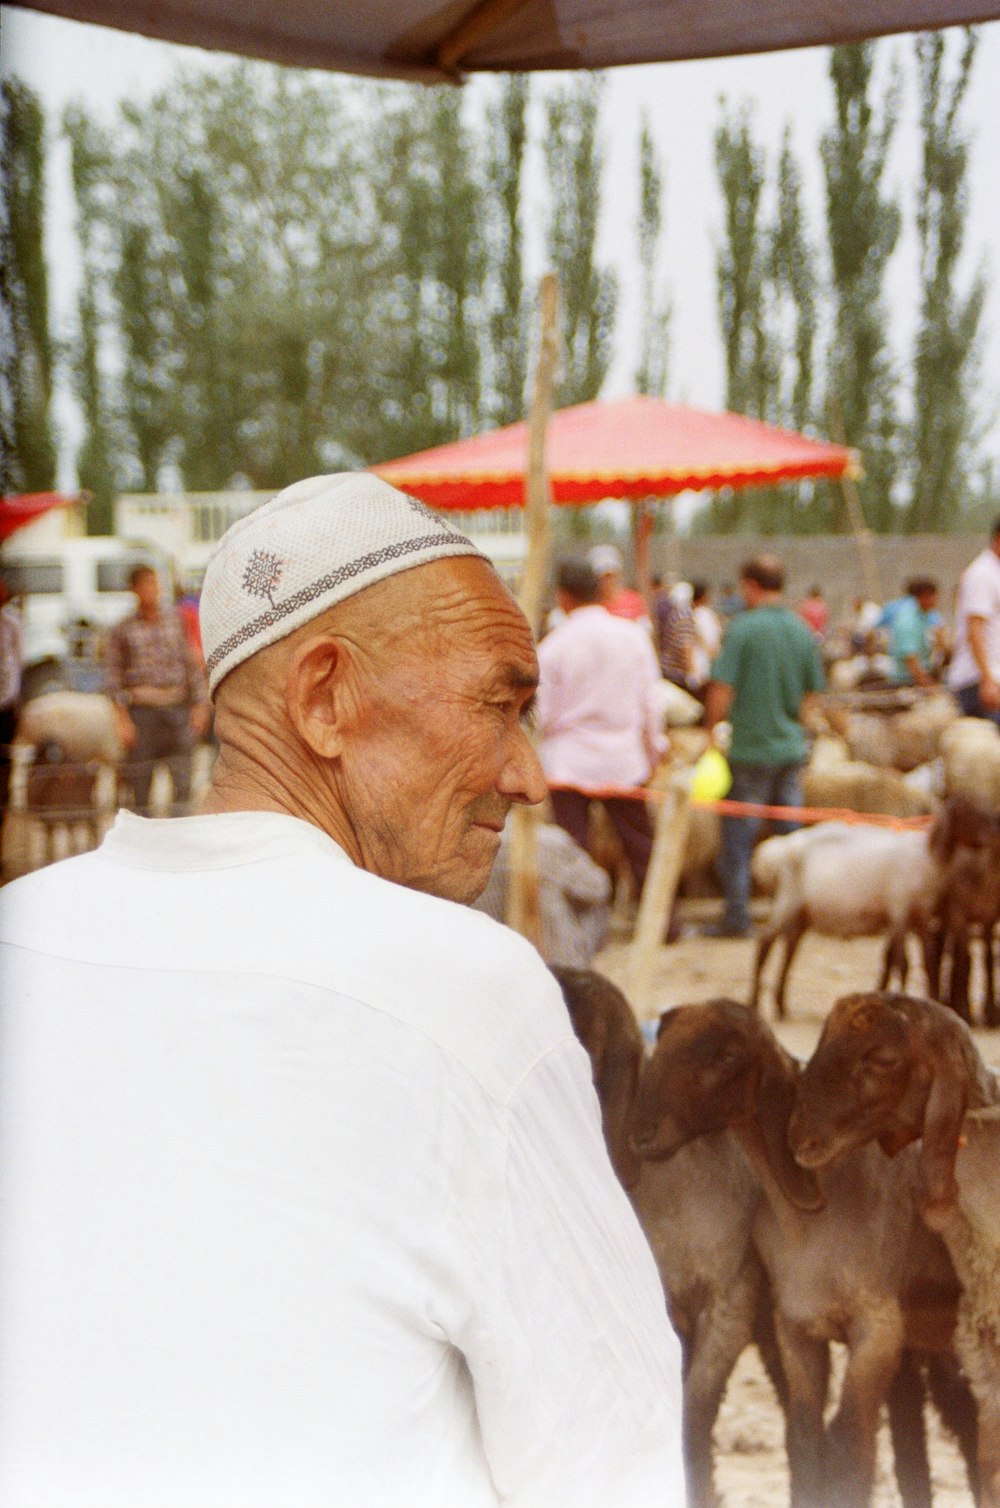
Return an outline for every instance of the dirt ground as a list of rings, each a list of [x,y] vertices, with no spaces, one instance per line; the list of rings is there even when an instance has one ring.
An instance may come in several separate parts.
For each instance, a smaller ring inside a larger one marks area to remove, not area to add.
[[[754,1349],[746,1351],[732,1376],[716,1429],[716,1485],[726,1508],[787,1508],[788,1486],[781,1413]],[[765,991],[763,1012],[789,1051],[806,1058],[815,1044],[830,1006],[839,996],[856,989],[872,988],[878,976],[882,944],[880,939],[836,940],[806,935],[788,980],[788,1020],[774,1023],[771,992]],[[669,1007],[725,995],[745,1001],[751,973],[753,942],[688,937],[660,951],[649,1013],[653,1018]],[[973,1501],[961,1455],[928,1409],[935,1508],[972,1508]],[[876,1508],[898,1508],[901,1503],[892,1470],[892,1449],[885,1426],[880,1437],[878,1480],[873,1502]],[[627,943],[617,940],[600,954],[594,964],[629,993],[629,956]],[[983,1059],[1000,1068],[1000,1032],[974,1031]],[[701,905],[681,908],[689,921],[706,918],[710,913]],[[917,963],[908,987],[922,993],[923,976]],[[764,979],[773,979],[779,959],[772,956]]]

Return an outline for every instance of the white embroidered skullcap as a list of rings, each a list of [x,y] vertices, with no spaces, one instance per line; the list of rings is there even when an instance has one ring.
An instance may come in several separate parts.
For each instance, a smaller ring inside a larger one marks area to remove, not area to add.
[[[354,472],[315,477],[295,483],[235,523],[222,537],[208,561],[198,611],[211,693],[229,671],[259,650],[278,641],[340,601],[389,576],[444,557],[480,554],[471,539],[419,502],[370,473]]]
[[[614,545],[602,544],[593,547],[588,553],[588,561],[592,568],[598,576],[614,572],[621,572],[623,568],[623,562],[621,554]]]

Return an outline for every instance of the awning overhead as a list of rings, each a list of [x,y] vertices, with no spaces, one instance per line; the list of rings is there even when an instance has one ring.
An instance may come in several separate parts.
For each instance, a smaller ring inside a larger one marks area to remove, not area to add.
[[[687,489],[739,488],[815,476],[838,477],[857,468],[856,454],[846,447],[818,441],[735,414],[716,414],[647,397],[587,403],[553,413],[547,430],[546,461],[554,502],[562,504],[588,504],[607,498],[637,499],[672,495]],[[528,425],[520,423],[370,468],[388,481],[437,509],[474,509],[523,506],[528,445]]]
[[[15,532],[54,508],[69,506],[78,502],[78,498],[50,492],[0,496],[0,543]]]
[[[433,80],[473,71],[603,68],[614,65],[742,54],[838,43],[885,34],[990,20],[1000,17],[1000,0],[758,0],[450,0],[353,0],[240,0],[45,0],[24,0],[30,9],[172,41],[296,65],[367,74]]]

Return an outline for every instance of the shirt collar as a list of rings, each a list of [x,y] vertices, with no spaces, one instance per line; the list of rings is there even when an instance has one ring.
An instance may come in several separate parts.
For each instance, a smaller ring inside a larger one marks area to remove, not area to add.
[[[147,818],[121,810],[98,851],[103,857],[132,868],[174,870],[220,869],[273,859],[297,852],[317,849],[350,864],[349,856],[327,833],[303,819],[277,812],[249,811],[174,818]]]

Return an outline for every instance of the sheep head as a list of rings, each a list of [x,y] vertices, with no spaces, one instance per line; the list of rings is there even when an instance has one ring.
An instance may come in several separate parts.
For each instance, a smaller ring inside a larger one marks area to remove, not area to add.
[[[695,1137],[733,1131],[756,1169],[767,1169],[784,1195],[800,1208],[818,1209],[823,1201],[814,1180],[795,1164],[787,1147],[786,1130],[794,1089],[794,1066],[763,1022],[745,1006],[725,997],[702,1004],[679,1007],[662,1015],[656,1047],[641,1076],[631,1127],[631,1144],[641,1157],[651,1160],[667,1159]]]
[[[834,1005],[816,1049],[798,1081],[788,1137],[795,1158],[803,1167],[815,1170],[874,1138],[890,1156],[918,1138],[922,1142],[920,1160],[924,1219],[934,1228],[942,1228],[954,1212],[957,1195],[954,1167],[963,1119],[971,1098],[985,1103],[992,1097],[985,1071],[965,1026],[953,1013],[935,1002],[898,994],[876,992],[845,996]]]

